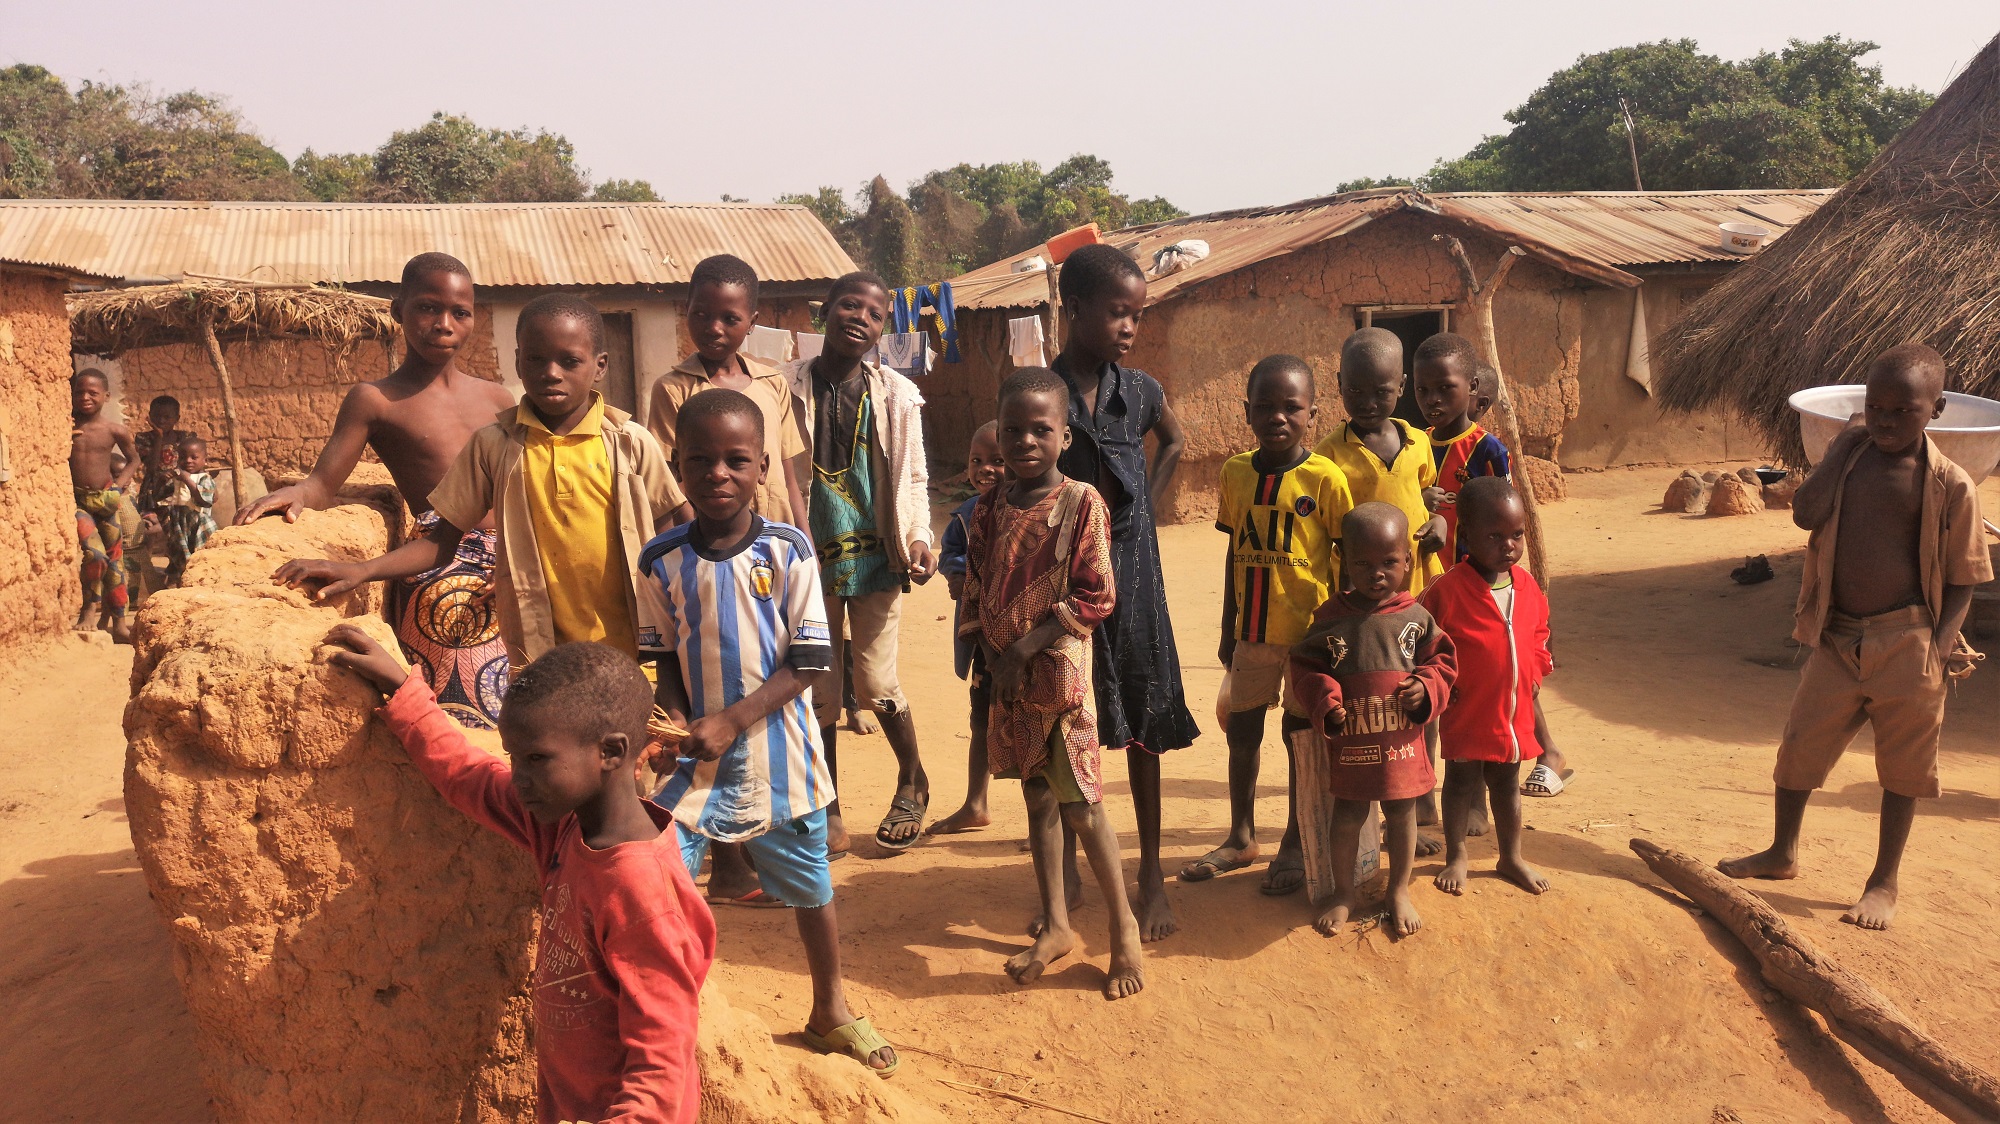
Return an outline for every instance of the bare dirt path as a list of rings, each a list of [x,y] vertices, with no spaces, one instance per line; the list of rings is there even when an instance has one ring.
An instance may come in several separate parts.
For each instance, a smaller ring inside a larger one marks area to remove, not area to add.
[[[1417,902],[1427,925],[1414,939],[1315,936],[1303,900],[1260,896],[1261,865],[1200,885],[1168,884],[1183,931],[1147,951],[1148,990],[1114,1005],[1098,997],[1109,952],[1094,891],[1076,920],[1085,946],[1033,987],[1017,988],[999,971],[1035,907],[1016,785],[995,783],[995,826],[881,859],[864,840],[891,793],[890,757],[879,736],[843,741],[843,785],[858,852],[835,867],[854,1005],[910,1053],[897,1084],[959,1119],[1060,1120],[1058,1115],[946,1086],[939,1079],[995,1086],[1111,1121],[1427,1118],[1705,1121],[1721,1105],[1747,1121],[1933,1119],[1928,1109],[1761,984],[1733,940],[1661,887],[1624,845],[1636,834],[1714,859],[1761,847],[1769,835],[1771,757],[1796,677],[1789,618],[1804,537],[1782,512],[1715,521],[1656,512],[1670,469],[1570,476],[1571,499],[1549,508],[1559,671],[1544,693],[1555,732],[1580,773],[1564,797],[1529,803],[1528,855],[1555,883],[1539,900],[1491,877],[1492,847],[1475,843],[1471,892],[1453,899],[1428,886],[1436,861],[1420,861]],[[135,869],[119,801],[127,653],[77,644],[0,673],[0,714],[11,750],[0,762],[0,960],[8,1001],[0,1006],[0,1118],[201,1120],[206,1114],[163,930]],[[1953,699],[1944,742],[1945,798],[1923,806],[1905,869],[1903,909],[1890,933],[1865,933],[1837,922],[1872,861],[1877,796],[1865,734],[1809,812],[1802,878],[1753,886],[1810,937],[1978,1064],[2000,1072],[2000,944],[1990,933],[2000,908],[2000,668],[1991,662]],[[1224,746],[1213,726],[1219,535],[1191,525],[1163,534],[1173,609],[1202,741],[1167,758],[1166,846],[1170,871],[1219,841],[1225,817]],[[964,777],[965,693],[951,674],[942,583],[917,592],[905,610],[904,675],[927,751],[937,816],[955,808]],[[809,995],[800,948],[784,913],[718,908],[723,943],[714,978],[790,1047]],[[1283,823],[1283,764],[1273,722],[1258,814],[1269,851]],[[1109,803],[1133,869],[1133,823],[1121,766],[1107,762]],[[1743,589],[1726,572],[1748,553],[1769,553],[1779,580]],[[1999,511],[2000,484],[1982,494]]]

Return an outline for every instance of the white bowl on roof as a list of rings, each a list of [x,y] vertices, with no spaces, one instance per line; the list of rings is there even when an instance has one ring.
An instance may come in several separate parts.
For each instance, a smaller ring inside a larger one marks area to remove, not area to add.
[[[1963,393],[1945,392],[1946,407],[1942,415],[1928,426],[1926,431],[1939,448],[1977,482],[1984,480],[2000,462],[2000,402]],[[1865,406],[1865,386],[1849,384],[1809,388],[1790,395],[1789,404],[1799,415],[1801,439],[1808,461],[1816,465],[1831,442]]]

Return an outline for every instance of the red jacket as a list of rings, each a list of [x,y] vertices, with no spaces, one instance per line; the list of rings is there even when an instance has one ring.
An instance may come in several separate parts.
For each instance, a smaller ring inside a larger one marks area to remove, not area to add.
[[[1458,673],[1450,703],[1439,720],[1443,757],[1450,760],[1516,762],[1540,756],[1542,751],[1534,732],[1534,698],[1537,685],[1552,671],[1548,602],[1527,569],[1513,566],[1514,605],[1511,624],[1502,614],[1485,579],[1469,561],[1459,563],[1429,585],[1421,600],[1456,646]]]
[[[714,956],[716,931],[712,915],[682,864],[673,820],[649,802],[645,806],[663,832],[658,838],[593,849],[584,843],[574,814],[548,826],[535,821],[514,791],[508,763],[471,745],[438,705],[422,678],[413,674],[383,708],[387,724],[446,802],[534,855],[543,880],[536,968],[531,982],[538,1077],[537,1116],[545,1124],[573,1120],[627,1124],[694,1124],[700,1106],[695,1056],[698,994]]]

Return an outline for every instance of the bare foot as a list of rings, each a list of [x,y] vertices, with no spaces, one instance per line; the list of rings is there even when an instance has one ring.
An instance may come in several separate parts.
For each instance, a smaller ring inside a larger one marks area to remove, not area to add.
[[[1442,840],[1419,831],[1417,835],[1414,852],[1416,857],[1432,857],[1442,853],[1445,848]]]
[[[1141,965],[1141,953],[1138,941],[1129,935],[1124,939],[1116,942],[1112,953],[1109,975],[1104,986],[1104,996],[1113,1001],[1134,995],[1144,988],[1144,977]]]
[[[73,627],[73,631],[82,632],[96,631],[98,626],[93,621],[93,614],[98,607],[96,602],[91,602],[83,605]]]
[[[1412,901],[1407,887],[1392,889],[1387,905],[1388,916],[1383,925],[1392,937],[1401,938],[1411,936],[1421,928],[1422,920]]]
[[[850,838],[842,817],[837,809],[830,808],[827,820],[827,850],[829,859],[847,854],[850,848]]]
[[[1008,959],[1004,968],[1017,984],[1028,984],[1038,979],[1046,968],[1071,952],[1077,941],[1073,931],[1066,929],[1046,931],[1039,935],[1029,948]]]
[[[990,826],[991,820],[986,808],[968,803],[944,819],[938,820],[925,829],[926,835],[947,835],[974,831]]]
[[[1547,878],[1534,868],[1523,861],[1502,858],[1497,865],[1496,870],[1499,875],[1532,894],[1539,895],[1548,889],[1549,884]]]
[[[1448,861],[1445,867],[1434,879],[1434,885],[1440,891],[1461,896],[1468,873],[1468,860],[1462,857],[1456,860]]]
[[[115,644],[126,645],[132,645],[134,641],[131,626],[125,618],[114,619],[110,627],[110,631]]]
[[[1330,937],[1336,935],[1340,927],[1348,921],[1352,911],[1352,899],[1337,892],[1313,923],[1313,928],[1322,935]]]
[[[1066,911],[1073,914],[1080,910],[1084,903],[1083,891],[1079,881],[1069,877],[1065,882]],[[1047,929],[1046,915],[1038,914],[1027,925],[1027,935],[1037,938],[1041,937]]]
[[[849,732],[859,735],[871,735],[878,732],[878,727],[868,712],[861,710],[847,710],[846,727]]]
[[[1781,880],[1797,878],[1798,870],[1796,859],[1772,848],[1749,856],[1718,862],[1717,869],[1730,878],[1755,878]]]
[[[1142,879],[1134,906],[1134,911],[1139,923],[1141,941],[1149,943],[1163,939],[1177,931],[1178,923],[1165,894],[1163,881],[1153,881],[1150,886]]]
[[[1481,799],[1471,807],[1465,832],[1467,837],[1482,837],[1491,830],[1490,812],[1485,800]]]
[[[1897,900],[1897,887],[1893,883],[1885,885],[1872,885],[1867,887],[1861,899],[1841,916],[1841,920],[1868,930],[1884,930],[1888,928],[1896,912]]]

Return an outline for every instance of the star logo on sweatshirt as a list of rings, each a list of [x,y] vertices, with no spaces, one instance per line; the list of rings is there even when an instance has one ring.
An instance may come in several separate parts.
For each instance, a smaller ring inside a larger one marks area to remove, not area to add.
[[[1345,638],[1335,635],[1331,635],[1326,638],[1330,668],[1338,668],[1348,655],[1349,647]]]

